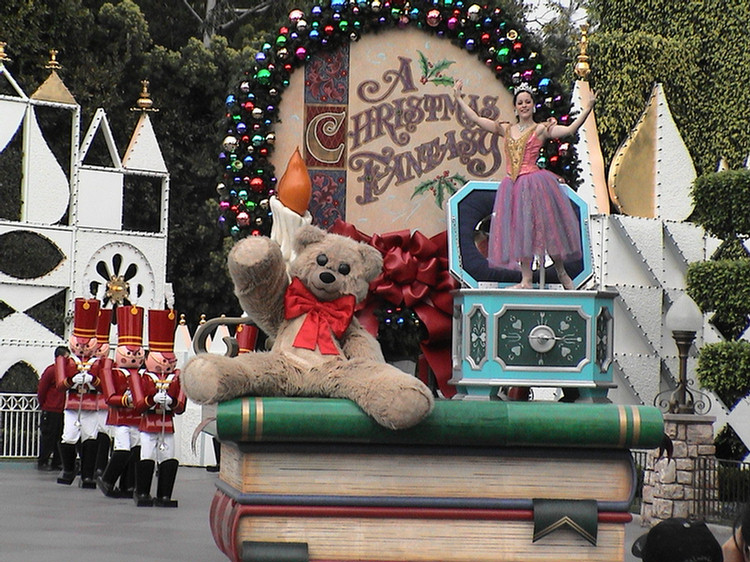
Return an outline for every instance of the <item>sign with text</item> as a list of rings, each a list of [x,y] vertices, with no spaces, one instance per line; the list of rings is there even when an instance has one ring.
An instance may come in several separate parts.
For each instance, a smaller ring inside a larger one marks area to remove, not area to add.
[[[429,237],[446,229],[445,207],[448,197],[470,180],[499,180],[504,174],[501,139],[468,123],[453,98],[453,81],[463,79],[467,102],[484,118],[510,120],[512,116],[512,96],[505,86],[492,79],[492,73],[478,64],[475,56],[445,40],[429,36],[416,30],[396,30],[370,35],[337,50],[313,55],[302,72],[295,73],[280,105],[276,148],[271,162],[281,171],[296,148],[300,147],[312,180],[313,194],[310,210],[317,225],[327,228],[339,217],[369,234],[416,228]]]

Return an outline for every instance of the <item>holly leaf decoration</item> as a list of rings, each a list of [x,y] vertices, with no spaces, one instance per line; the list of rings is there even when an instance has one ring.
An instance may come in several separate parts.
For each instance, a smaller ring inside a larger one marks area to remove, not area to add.
[[[437,86],[453,86],[455,81],[453,77],[443,76],[429,80],[431,82]]]
[[[442,75],[443,71],[450,67],[455,61],[444,59],[433,64],[428,59],[421,51],[418,51],[419,59],[419,64],[421,71],[421,83],[433,82],[437,86],[452,86],[454,83],[454,78]]]
[[[429,62],[426,56],[420,51],[418,51],[419,57],[419,63],[423,77],[428,77],[430,71],[429,66]]]
[[[444,201],[452,195],[457,192],[460,186],[464,185],[468,180],[459,174],[448,176],[447,170],[444,174],[434,179],[425,181],[416,186],[412,195],[411,199],[418,195],[422,194],[428,191],[433,191],[435,198],[435,202],[438,207],[442,208]]]
[[[430,76],[437,74],[445,70],[456,62],[445,59],[442,60],[435,63],[431,69]]]

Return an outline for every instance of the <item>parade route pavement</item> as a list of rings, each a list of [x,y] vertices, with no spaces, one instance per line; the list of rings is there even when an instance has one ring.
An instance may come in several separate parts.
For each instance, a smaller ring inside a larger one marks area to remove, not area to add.
[[[217,476],[201,467],[180,467],[173,497],[179,501],[179,508],[138,508],[131,499],[109,499],[98,490],[81,489],[77,486],[78,480],[71,486],[56,484],[57,472],[38,472],[34,461],[16,462],[0,462],[0,562],[130,562],[137,561],[224,562],[228,560],[215,544],[209,528],[209,507],[214,493]],[[630,552],[630,544],[645,531],[637,516],[626,527],[624,562],[637,562]],[[731,537],[731,530],[726,527],[710,526],[720,543]]]
[[[215,544],[209,528],[209,506],[215,490],[216,475],[198,467],[179,467],[173,498],[179,501],[179,508],[137,508],[132,499],[113,499],[105,497],[99,490],[81,489],[77,480],[70,486],[56,484],[57,472],[39,472],[35,462],[0,462],[0,562],[130,562],[139,561],[224,562],[228,560]]]

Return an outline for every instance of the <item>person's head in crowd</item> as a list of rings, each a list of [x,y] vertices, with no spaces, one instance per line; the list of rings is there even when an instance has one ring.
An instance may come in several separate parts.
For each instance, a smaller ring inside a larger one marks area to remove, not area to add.
[[[723,546],[724,562],[750,562],[750,504],[746,504],[740,514],[735,521],[733,528],[733,536],[726,541]]]
[[[722,547],[708,528],[705,523],[678,518],[672,518],[661,522],[650,529],[650,531],[637,539],[632,546],[632,554],[646,562],[723,562]]]

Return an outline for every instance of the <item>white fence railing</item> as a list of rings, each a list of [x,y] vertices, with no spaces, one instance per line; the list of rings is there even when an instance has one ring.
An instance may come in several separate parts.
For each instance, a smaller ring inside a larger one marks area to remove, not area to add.
[[[0,460],[19,459],[32,459],[38,457],[39,447],[39,430],[40,412],[35,394],[0,393]],[[191,445],[195,428],[201,421],[201,407],[189,401],[186,413],[175,418],[175,455],[182,465],[203,466],[216,463],[210,436],[202,432],[197,438],[194,449]]]
[[[12,459],[34,458],[38,456],[39,446],[39,428],[40,412],[36,395],[30,394],[0,393],[0,459]]]

